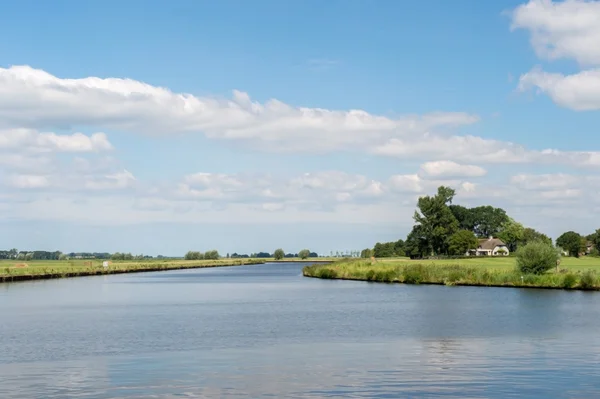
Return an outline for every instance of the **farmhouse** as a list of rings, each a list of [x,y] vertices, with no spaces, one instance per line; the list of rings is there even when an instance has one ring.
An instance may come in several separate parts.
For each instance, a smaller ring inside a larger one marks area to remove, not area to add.
[[[479,244],[477,249],[471,249],[467,251],[466,256],[496,256],[500,255],[504,256],[508,256],[509,252],[508,248],[505,243],[501,240],[497,238],[490,237],[487,239],[480,239]]]

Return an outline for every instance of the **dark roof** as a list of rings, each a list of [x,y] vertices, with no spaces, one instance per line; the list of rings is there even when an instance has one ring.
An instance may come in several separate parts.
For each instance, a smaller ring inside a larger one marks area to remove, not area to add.
[[[483,239],[479,240],[479,248],[489,250],[493,250],[495,247],[500,246],[506,246],[506,244],[501,240],[497,238],[494,238],[490,239]]]

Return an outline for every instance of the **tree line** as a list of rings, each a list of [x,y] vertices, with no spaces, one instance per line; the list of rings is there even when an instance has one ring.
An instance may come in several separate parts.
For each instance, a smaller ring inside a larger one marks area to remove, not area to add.
[[[445,186],[439,186],[436,195],[419,197],[417,207],[413,216],[414,224],[406,239],[390,242],[376,243],[373,248],[366,248],[361,253],[361,257],[366,258],[375,257],[379,258],[407,256],[411,258],[421,258],[429,256],[452,255],[465,255],[469,249],[477,249],[480,239],[492,237],[501,239],[512,253],[528,243],[539,241],[552,246],[552,238],[511,218],[504,209],[487,205],[470,208],[452,203],[455,195],[455,190]],[[600,228],[594,233],[584,237],[572,231],[562,234],[556,241],[556,245],[564,249],[569,255],[576,256],[583,254],[597,254],[600,249]]]
[[[279,260],[286,258],[297,258],[306,259],[312,257],[318,257],[318,254],[307,249],[303,249],[297,253],[286,253],[280,247],[272,253],[266,252],[262,252],[247,254],[241,254],[235,253],[226,255],[226,258],[236,259],[241,258],[272,258]],[[221,258],[218,251],[212,250],[204,253],[197,251],[188,251],[184,257],[187,260],[212,260]]]

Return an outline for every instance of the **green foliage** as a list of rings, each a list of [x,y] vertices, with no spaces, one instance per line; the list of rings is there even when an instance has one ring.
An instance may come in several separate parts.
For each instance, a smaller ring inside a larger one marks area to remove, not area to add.
[[[307,259],[310,255],[310,250],[308,249],[302,249],[302,250],[298,252],[298,256],[302,259]]]
[[[373,249],[373,256],[377,258],[395,257],[394,245],[394,242],[381,243],[377,242],[379,243],[376,243]]]
[[[218,251],[216,250],[210,250],[206,252],[205,251],[204,258],[206,260],[218,260],[220,257],[220,255]]]
[[[580,285],[579,283],[580,288],[586,289],[590,289],[596,287],[598,282],[598,279],[596,275],[593,271],[589,270],[583,272],[580,278]]]
[[[417,203],[418,211],[415,210],[414,219],[418,226],[420,226],[422,235],[435,254],[440,254],[447,253],[448,249],[448,237],[458,230],[458,221],[448,206],[452,201],[456,191],[446,186],[439,186],[436,196],[424,196],[419,198]]]
[[[501,226],[498,236],[507,246],[510,251],[516,251],[519,243],[523,241],[525,227],[522,224],[517,222],[512,218],[508,218]]]
[[[597,229],[595,232],[588,237],[589,241],[591,241],[593,245],[595,250],[598,252],[600,252],[600,229]]]
[[[185,254],[184,259],[187,260],[200,260],[204,259],[204,255],[201,252],[197,251],[189,251]]]
[[[561,247],[568,251],[570,256],[579,257],[579,253],[581,252],[582,248],[582,236],[574,231],[569,231],[564,233],[556,239],[556,244]]]
[[[485,206],[481,206],[473,208],[471,210],[474,227],[474,233],[479,237],[486,238],[490,236],[496,236],[501,230],[503,225],[509,221],[509,218],[504,210],[500,208],[495,208],[489,205]]]
[[[572,273],[566,273],[563,278],[563,280],[562,287],[568,289],[574,287],[577,283],[577,276]]]
[[[449,253],[452,255],[464,255],[470,249],[477,248],[478,242],[475,236],[472,231],[468,230],[459,230],[451,236],[448,241],[449,245]]]
[[[373,255],[373,250],[369,248],[366,248],[361,251],[360,256],[362,258],[371,258]]]
[[[111,260],[118,261],[118,260],[125,261],[130,261],[134,259],[134,256],[130,253],[123,253],[117,252],[113,254],[112,254],[110,258]]]
[[[544,234],[535,230],[536,229],[530,228],[524,228],[522,236],[522,240],[520,244],[524,245],[530,242],[535,241],[541,241],[550,245],[552,245],[552,241],[551,238]]]
[[[556,266],[559,258],[559,254],[556,248],[541,241],[534,241],[525,245],[518,249],[516,254],[518,270],[522,273],[529,274],[542,274]]]
[[[285,253],[283,249],[279,248],[274,251],[273,256],[275,260],[280,260],[284,258],[285,257]]]

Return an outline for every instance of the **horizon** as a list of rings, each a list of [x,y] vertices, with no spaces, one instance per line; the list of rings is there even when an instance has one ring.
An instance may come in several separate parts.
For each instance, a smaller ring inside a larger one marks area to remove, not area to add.
[[[319,2],[236,1],[206,2],[82,2],[63,0],[50,3],[25,1],[8,3],[0,16],[0,34],[9,39],[0,43],[0,239],[5,247],[70,252],[125,252],[182,257],[188,250],[248,253],[283,248],[286,253],[306,248],[317,253],[372,248],[375,243],[404,239],[410,231],[418,196],[432,195],[440,184],[456,189],[455,203],[470,207],[486,205],[503,208],[512,218],[553,238],[571,230],[586,235],[599,228],[592,216],[600,211],[600,134],[600,49],[588,46],[600,33],[600,1],[501,0],[496,2],[426,3],[345,1]]]

